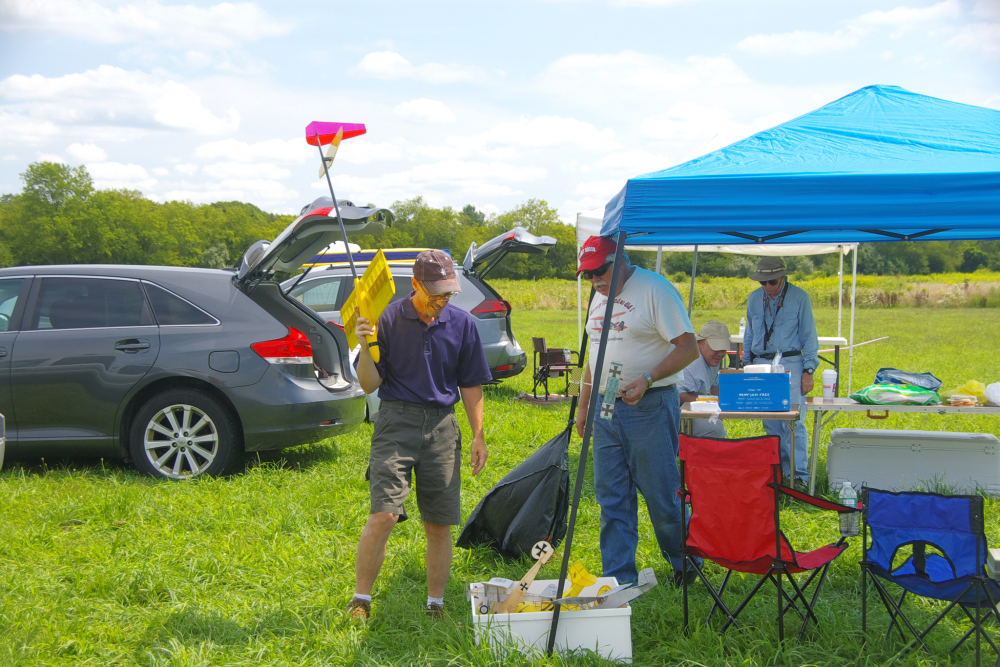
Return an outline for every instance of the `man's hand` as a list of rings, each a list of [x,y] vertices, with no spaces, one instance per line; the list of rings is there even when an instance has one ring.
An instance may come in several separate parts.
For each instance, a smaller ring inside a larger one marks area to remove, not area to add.
[[[367,318],[361,317],[358,308],[355,306],[356,321],[355,336],[361,346],[361,352],[370,354],[365,336],[375,336],[376,332],[375,328]]]
[[[630,405],[634,405],[639,402],[649,387],[649,384],[644,375],[631,382],[623,388],[619,389],[619,394],[622,398],[624,402]]]
[[[814,375],[809,373],[803,372],[801,379],[801,392],[803,396],[811,392],[814,387]]]
[[[589,405],[581,401],[578,405],[575,421],[578,435],[583,439],[585,428]]]
[[[470,462],[473,468],[473,476],[478,475],[485,465],[488,455],[484,436],[474,437],[470,450],[471,453]]]

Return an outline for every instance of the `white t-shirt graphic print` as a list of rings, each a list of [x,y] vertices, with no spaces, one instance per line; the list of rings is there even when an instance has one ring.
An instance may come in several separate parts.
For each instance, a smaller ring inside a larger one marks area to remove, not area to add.
[[[693,333],[693,328],[687,316],[681,295],[668,280],[652,272],[636,267],[632,276],[627,280],[621,293],[615,298],[607,347],[598,393],[603,393],[611,362],[621,362],[623,374],[619,385],[623,387],[633,380],[653,370],[675,348],[670,341],[686,333]],[[595,371],[607,298],[596,294],[588,316],[587,331],[590,339],[589,364],[593,378]],[[656,381],[654,387],[674,385],[683,378],[683,370]]]

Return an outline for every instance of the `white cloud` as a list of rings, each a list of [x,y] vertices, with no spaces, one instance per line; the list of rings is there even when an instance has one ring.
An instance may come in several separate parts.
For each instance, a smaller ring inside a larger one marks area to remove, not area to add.
[[[218,134],[235,130],[241,121],[237,110],[229,109],[222,118],[203,106],[199,95],[186,85],[145,73],[127,71],[113,66],[103,65],[87,72],[56,77],[13,75],[0,81],[0,95],[19,103],[6,107],[7,111],[30,115],[30,121],[40,126],[33,134],[38,135],[43,125],[50,122],[55,133],[65,133],[67,126],[94,126],[102,128],[120,140],[127,138],[130,130],[176,129],[189,130],[202,134]],[[120,127],[126,132],[116,132]]]
[[[289,163],[302,163],[314,156],[319,165],[319,157],[316,148],[306,143],[304,136],[302,139],[293,139],[287,140],[273,139],[252,143],[231,139],[223,140],[201,144],[195,151],[195,156],[206,160],[219,159],[224,159],[242,162],[252,162],[263,159]]]
[[[39,152],[36,155],[36,161],[53,162],[67,164],[67,160],[63,157],[57,154]]]
[[[157,167],[150,170],[155,174],[162,177],[170,175],[169,169],[161,167]]]
[[[476,68],[462,65],[431,63],[415,66],[397,52],[390,51],[368,53],[354,70],[358,73],[370,77],[387,80],[402,79],[414,79],[428,83],[441,84],[463,82],[476,83],[482,80],[483,74]]]
[[[791,119],[792,115],[781,112],[757,118],[749,123],[741,123],[733,119],[729,111],[721,106],[706,106],[684,100],[670,108],[666,114],[648,118],[643,121],[641,128],[643,135],[662,140],[675,142],[692,138],[710,137],[714,135],[724,135],[735,141]]]
[[[978,22],[965,25],[954,37],[947,42],[948,46],[964,50],[980,51],[985,55],[993,57],[1000,56],[1000,22],[989,23],[985,22]]]
[[[403,149],[399,146],[389,142],[374,143],[369,141],[353,139],[348,142],[341,143],[335,159],[338,162],[344,162],[352,164],[366,164],[377,161],[398,160],[403,157]],[[316,158],[317,168],[320,166],[317,154]]]
[[[186,183],[181,187],[170,190],[162,194],[165,200],[184,200],[199,203],[206,203],[218,201],[239,201],[250,202],[262,207],[268,207],[276,205],[285,205],[289,201],[298,200],[298,193],[279,182],[265,179],[227,179],[217,183],[197,184]]]
[[[60,130],[56,124],[50,121],[34,118],[27,114],[7,112],[0,106],[0,134],[4,139],[5,143],[18,143],[30,145],[38,145],[46,142],[59,134]]]
[[[574,194],[586,195],[592,198],[602,199],[606,201],[623,188],[627,181],[627,178],[621,178],[602,181],[585,182],[578,184],[574,190]]]
[[[602,152],[613,150],[620,147],[611,129],[599,130],[591,124],[577,119],[554,116],[543,116],[531,118],[523,116],[516,121],[501,122],[482,134],[470,137],[450,137],[446,140],[449,145],[458,148],[484,151],[493,147],[514,146],[533,149],[538,149],[572,145],[581,148]]]
[[[795,31],[790,33],[772,34],[758,34],[743,39],[736,45],[739,50],[753,53],[774,54],[813,55],[857,47],[861,35],[857,32],[838,30],[830,33],[824,33],[812,31]]]
[[[439,101],[423,98],[402,103],[393,109],[395,114],[409,120],[427,123],[446,123],[455,120],[455,115],[445,104]]]
[[[13,154],[9,154],[3,156],[2,160],[7,161],[14,161],[18,159],[17,155]]]
[[[498,215],[500,211],[499,207],[495,205],[491,204],[485,204],[476,208],[488,217]]]
[[[990,21],[995,21],[1000,22],[1000,4],[994,0],[976,0],[972,13],[978,18]]]
[[[134,164],[124,164],[116,162],[97,162],[87,164],[87,169],[94,181],[95,187],[99,189],[128,189],[147,190],[155,187],[158,183],[157,179],[151,177],[142,166]]]
[[[625,171],[630,175],[649,172],[665,168],[671,164],[670,159],[664,156],[652,154],[642,149],[635,149],[627,151],[618,152],[603,157],[591,165],[586,165],[580,169],[585,172],[598,170],[619,171]]]
[[[249,41],[287,34],[292,25],[278,21],[255,3],[221,3],[207,7],[175,4],[165,5],[153,0],[120,5],[113,10],[93,0],[6,0],[0,4],[0,28],[14,32],[37,31],[104,43],[154,42],[177,48],[192,46],[208,49],[228,49]]]
[[[291,176],[291,171],[286,168],[267,163],[251,164],[235,162],[221,162],[204,166],[202,172],[208,176],[220,179],[264,179],[269,180],[286,179]]]
[[[199,168],[198,165],[192,164],[178,164],[174,166],[174,169],[182,174],[190,176],[196,174]]]
[[[99,162],[104,162],[107,158],[107,153],[97,145],[90,143],[84,144],[74,143],[67,147],[66,152],[72,157],[79,161],[88,163]]]
[[[870,25],[900,27],[923,23],[934,23],[945,19],[960,18],[962,14],[962,10],[959,0],[945,0],[929,7],[914,8],[901,6],[887,11],[878,10],[866,13],[856,19],[858,23]]]

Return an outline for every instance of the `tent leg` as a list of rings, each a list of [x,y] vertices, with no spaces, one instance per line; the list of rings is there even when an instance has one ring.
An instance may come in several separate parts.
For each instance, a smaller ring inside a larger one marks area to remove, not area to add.
[[[695,279],[697,267],[698,250],[698,246],[694,245],[693,262],[691,274],[691,280],[689,297],[688,310],[687,308],[689,320],[691,316],[693,305],[693,296],[695,284]]]
[[[857,280],[857,268],[859,244],[855,244],[853,253],[851,311],[850,336],[849,361],[849,377],[847,395],[848,397],[852,392],[852,384],[853,366],[856,302]]]
[[[564,539],[563,556],[557,588],[557,599],[563,597],[564,586],[570,564],[572,542],[575,528],[575,524],[580,502],[596,413],[598,409],[598,393],[597,388],[601,386],[601,375],[604,363],[614,304],[614,300],[620,281],[624,280],[623,261],[626,233],[623,229],[618,234],[616,255],[609,288],[609,293],[602,326],[600,342],[592,379],[591,390],[572,502],[566,535]],[[556,605],[554,609],[548,639],[546,653],[551,656],[555,642],[561,606]]]
[[[844,263],[843,258],[844,254],[843,249],[843,245],[838,252],[839,260],[838,283],[838,327],[837,336],[842,338],[842,318],[843,284],[843,277]]]
[[[662,246],[658,246],[657,248],[656,271],[657,275],[661,273],[662,263],[662,256],[663,250]]]

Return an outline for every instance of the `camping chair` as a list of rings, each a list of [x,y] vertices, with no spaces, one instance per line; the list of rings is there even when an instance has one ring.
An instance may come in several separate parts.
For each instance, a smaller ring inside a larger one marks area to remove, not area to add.
[[[847,547],[846,538],[803,554],[794,550],[780,528],[779,497],[784,494],[822,509],[844,513],[858,510],[817,498],[781,484],[779,440],[775,435],[738,440],[700,438],[681,434],[679,450],[682,500],[692,503],[689,524],[682,528],[684,558],[682,568],[684,626],[688,624],[688,567],[693,567],[714,600],[707,622],[718,608],[728,617],[722,631],[734,626],[743,630],[737,618],[757,592],[769,581],[776,586],[779,641],[784,641],[783,615],[791,609],[803,620],[798,636],[800,641],[810,621],[819,624],[813,610],[829,566]],[[733,609],[722,599],[733,572],[760,575],[760,579],[740,604]],[[728,570],[717,591],[709,582],[700,559],[710,560]],[[801,585],[792,574],[810,572]],[[807,598],[808,589],[815,583],[811,598]],[[790,593],[783,586],[783,579],[789,584]]]
[[[891,492],[863,487],[861,495],[865,508],[863,514],[864,541],[862,567],[862,630],[867,631],[867,577],[872,574],[872,582],[890,617],[887,640],[895,627],[904,641],[903,623],[915,637],[902,649],[901,656],[918,644],[931,653],[923,638],[957,605],[973,625],[952,648],[952,653],[975,632],[976,638],[976,666],[980,664],[981,638],[985,640],[1000,657],[1000,650],[983,628],[984,622],[991,617],[1000,622],[997,605],[1000,600],[1000,584],[986,576],[987,545],[984,528],[984,500],[980,495],[952,496],[921,492]],[[922,632],[918,632],[911,621],[903,614],[902,605],[907,594],[950,602]],[[892,582],[903,590],[897,601],[890,595],[885,582]]]
[[[570,351],[570,357],[566,358],[562,349],[549,351],[544,338],[532,337],[534,353],[533,360],[533,396],[537,399],[537,391],[540,385],[544,390],[545,401],[550,395],[548,384],[550,378],[555,377],[566,376],[566,394],[569,390],[570,374],[579,369],[579,352]],[[572,361],[575,354],[577,361]]]

